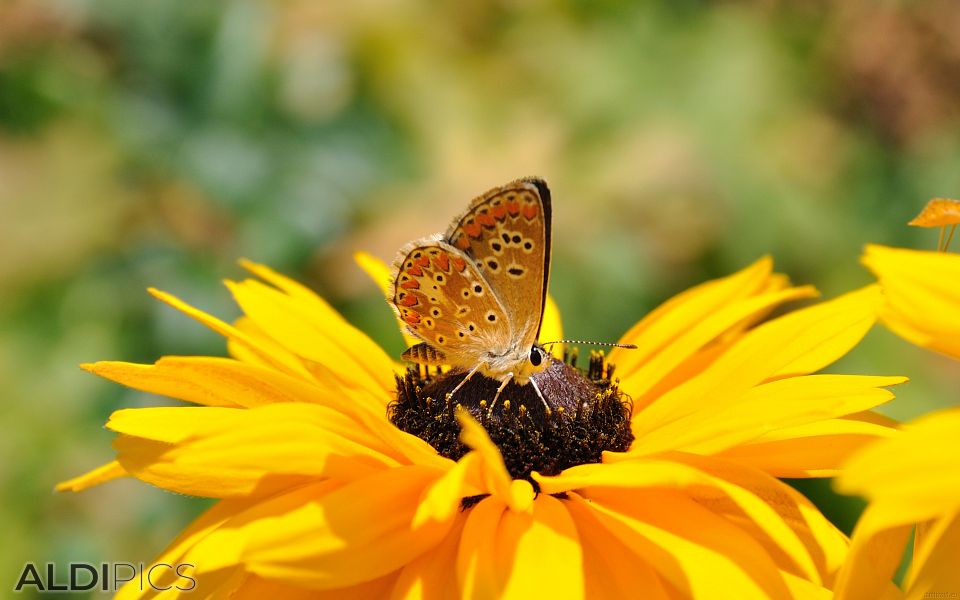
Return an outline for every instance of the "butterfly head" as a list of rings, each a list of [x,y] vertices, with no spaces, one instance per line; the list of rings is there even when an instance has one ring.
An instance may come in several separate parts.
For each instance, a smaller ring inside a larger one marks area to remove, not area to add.
[[[541,345],[523,346],[518,344],[505,353],[498,355],[488,354],[485,361],[486,368],[482,370],[485,375],[494,379],[501,380],[510,373],[518,385],[525,385],[532,376],[544,370],[549,366],[552,359],[550,355]]]

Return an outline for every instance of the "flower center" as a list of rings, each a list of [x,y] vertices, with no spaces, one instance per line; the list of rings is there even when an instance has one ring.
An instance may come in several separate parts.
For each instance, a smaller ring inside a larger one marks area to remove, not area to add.
[[[500,384],[495,380],[476,374],[451,396],[449,395],[466,376],[464,371],[433,372],[421,367],[410,367],[403,378],[397,377],[397,400],[388,407],[388,417],[395,426],[428,442],[443,456],[457,460],[470,450],[459,439],[460,430],[455,411],[461,406],[484,426],[493,442],[498,446],[510,475],[516,479],[526,479],[538,487],[529,475],[534,471],[544,475],[555,475],[574,465],[600,462],[603,450],[626,451],[634,439],[630,427],[631,404],[612,379],[613,366],[606,363],[602,353],[592,353],[587,370],[576,369],[576,351],[562,360],[552,360],[548,367],[536,375],[536,381],[549,408],[540,399],[532,385],[507,384],[492,411],[490,405]]]

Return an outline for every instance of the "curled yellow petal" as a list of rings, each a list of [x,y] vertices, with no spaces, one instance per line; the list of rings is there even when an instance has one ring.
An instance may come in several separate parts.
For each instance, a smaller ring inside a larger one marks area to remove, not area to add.
[[[582,564],[582,552],[576,527],[563,502],[547,495],[540,495],[529,512],[510,511],[494,498],[487,498],[472,510],[464,529],[457,559],[457,568],[461,597],[478,599],[497,598],[521,600],[534,597],[575,599],[585,597]]]
[[[513,481],[507,470],[500,451],[490,438],[486,430],[463,409],[459,409],[456,415],[461,427],[461,441],[480,455],[481,463],[478,486],[499,497],[514,511],[528,511],[534,498],[533,487],[525,480]]]

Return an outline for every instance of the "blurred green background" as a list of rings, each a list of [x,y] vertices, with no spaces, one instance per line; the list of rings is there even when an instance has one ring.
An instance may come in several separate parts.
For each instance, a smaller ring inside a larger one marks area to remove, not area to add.
[[[219,280],[242,275],[234,260],[249,256],[309,283],[395,354],[400,340],[386,303],[350,258],[360,248],[387,260],[407,240],[443,229],[475,194],[522,175],[545,176],[554,193],[553,291],[570,336],[611,341],[659,302],[692,284],[731,272],[767,253],[796,281],[818,285],[828,297],[871,281],[857,259],[866,241],[933,249],[937,233],[903,226],[931,196],[960,194],[960,6],[955,1],[871,2],[545,0],[445,3],[409,0],[333,2],[240,0],[227,2],[88,0],[1,0],[0,5],[0,377],[4,387],[0,441],[0,594],[7,595],[25,562],[148,561],[206,504],[127,480],[75,495],[54,495],[53,484],[111,459],[111,435],[100,426],[114,409],[170,402],[120,388],[79,371],[76,364],[103,358],[148,362],[164,354],[224,354],[219,336],[151,299],[143,290],[153,284],[226,319],[239,314]],[[958,366],[877,330],[834,370],[912,376],[887,413],[903,419],[957,401]],[[848,532],[858,504],[832,497],[825,482],[801,485]]]

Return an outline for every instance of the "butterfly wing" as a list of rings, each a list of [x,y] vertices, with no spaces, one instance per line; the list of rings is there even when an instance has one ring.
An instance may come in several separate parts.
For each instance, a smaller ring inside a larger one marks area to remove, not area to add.
[[[446,235],[446,242],[470,257],[505,309],[511,328],[511,339],[522,347],[528,347],[537,341],[545,304],[549,274],[551,247],[551,207],[549,190],[544,180],[527,177],[493,189],[474,200],[465,214],[453,223]]]
[[[472,260],[462,252],[435,236],[413,242],[401,250],[394,267],[394,281],[389,296],[395,312],[411,334],[424,342],[410,349],[402,355],[405,359],[424,364],[447,364],[469,368],[476,366],[484,353],[505,345],[509,338],[504,333],[508,323],[507,312]]]

